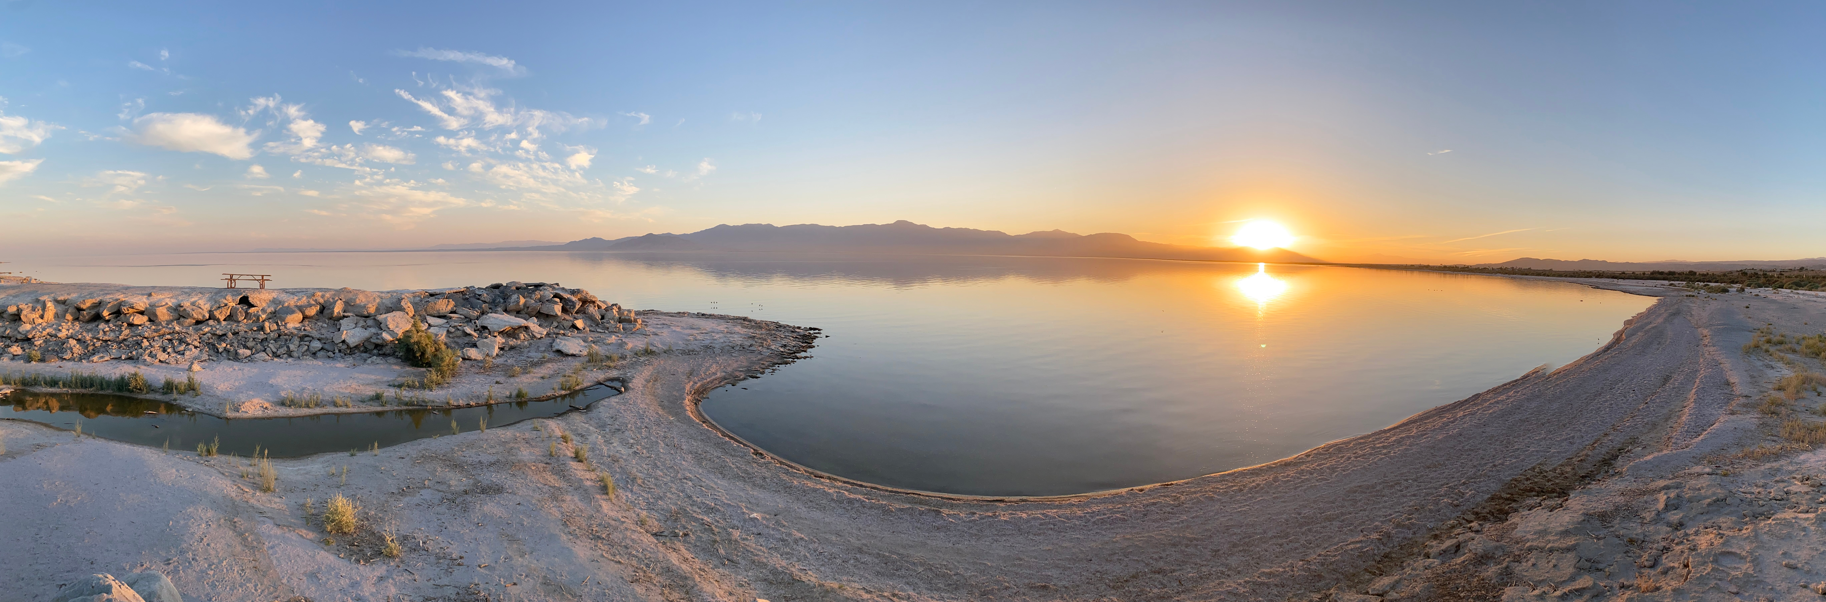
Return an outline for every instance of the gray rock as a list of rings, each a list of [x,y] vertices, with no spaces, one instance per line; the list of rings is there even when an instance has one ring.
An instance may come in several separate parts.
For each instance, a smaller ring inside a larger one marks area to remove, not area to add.
[[[291,307],[287,307],[280,310],[276,317],[280,323],[289,325],[301,323],[305,317],[302,312],[295,308]]]
[[[539,313],[555,317],[563,315],[563,309],[561,305],[556,303],[547,303],[540,308]]]
[[[423,309],[423,313],[430,316],[447,316],[455,310],[455,302],[450,299],[440,299],[426,303]]]
[[[526,328],[528,333],[535,338],[544,338],[547,334],[547,329],[532,321],[528,321]]]
[[[343,299],[334,299],[329,301],[324,302],[322,306],[322,314],[332,320],[340,320],[344,319],[345,308]]]
[[[153,321],[162,322],[167,322],[174,319],[175,314],[169,306],[161,306],[150,308],[145,315]]]
[[[589,345],[579,339],[568,337],[557,338],[553,342],[553,350],[572,357],[587,355],[589,349]]]
[[[498,332],[514,328],[528,326],[525,320],[503,314],[496,313],[482,316],[478,319],[477,323],[481,326],[491,331]]]
[[[161,573],[154,571],[148,571],[130,574],[120,579],[138,594],[146,602],[184,602],[175,586],[168,578]]]
[[[488,356],[478,348],[467,348],[462,351],[461,358],[467,361],[480,361],[486,359]]]
[[[80,579],[60,590],[56,596],[52,598],[52,602],[145,602],[145,599],[126,584],[107,574],[94,574]]]
[[[351,348],[357,347],[371,339],[376,332],[366,328],[357,327],[339,332],[337,341]]]
[[[265,290],[256,290],[245,293],[240,299],[255,308],[261,308],[272,302],[276,295],[275,291]]]
[[[487,357],[494,357],[500,353],[502,341],[497,337],[487,337],[478,340],[475,348]]]
[[[411,314],[404,311],[396,311],[377,317],[384,332],[390,333],[396,337],[406,331],[411,329],[414,323]]]
[[[261,352],[252,356],[253,357],[248,358],[249,361],[262,362],[274,360],[272,356],[265,352]]]
[[[140,326],[146,324],[148,321],[147,317],[143,314],[133,314],[126,317],[126,324],[133,326]]]
[[[235,352],[238,359],[246,359],[253,355],[254,352],[248,349],[237,349]]]

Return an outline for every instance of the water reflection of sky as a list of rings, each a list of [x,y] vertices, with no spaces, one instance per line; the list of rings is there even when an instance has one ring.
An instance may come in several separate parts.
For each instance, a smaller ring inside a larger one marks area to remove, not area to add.
[[[1305,266],[1101,259],[557,253],[453,253],[242,254],[140,258],[145,267],[123,266],[119,258],[71,259],[29,267],[50,280],[210,284],[220,271],[275,273],[282,286],[379,288],[440,287],[516,280],[561,282],[632,307],[738,314],[824,328],[813,359],[709,396],[704,411],[727,428],[786,458],[843,476],[895,486],[966,493],[1025,494],[1069,493],[1178,479],[1279,459],[1331,440],[1375,430],[1430,407],[1468,396],[1546,363],[1563,364],[1591,351],[1651,300],[1569,284],[1467,275]]]

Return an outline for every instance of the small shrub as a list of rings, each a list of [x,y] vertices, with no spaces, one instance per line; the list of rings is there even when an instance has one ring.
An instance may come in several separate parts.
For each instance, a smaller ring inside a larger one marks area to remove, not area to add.
[[[323,524],[326,531],[333,534],[349,535],[355,533],[357,507],[352,501],[340,494],[336,494],[328,503],[323,518]]]
[[[1788,376],[1782,379],[1775,385],[1775,389],[1781,392],[1786,400],[1792,401],[1797,400],[1806,392],[1819,393],[1822,386],[1826,384],[1826,375],[1810,372],[1799,372]]]
[[[1760,413],[1770,416],[1780,416],[1786,414],[1791,405],[1789,400],[1775,394],[1771,394],[1764,397],[1762,401],[1758,404],[1757,408]]]
[[[557,457],[557,448],[555,442],[549,442],[548,445],[548,456],[553,457]]]
[[[610,497],[614,497],[616,493],[616,485],[612,476],[608,472],[603,472],[598,474],[606,495]]]
[[[402,555],[402,551],[401,547],[396,540],[392,532],[383,533],[384,543],[382,551],[383,555],[389,558],[398,558]]]
[[[572,443],[572,436],[568,433],[561,433],[560,436],[564,443],[568,444]]]
[[[583,387],[583,380],[579,377],[573,374],[566,374],[560,378],[558,388],[562,391],[566,391],[579,389]]]
[[[577,444],[573,446],[573,457],[579,462],[587,465],[589,462],[588,457],[589,451],[586,445]]]
[[[451,435],[456,435],[460,433],[460,430],[458,424],[454,418],[453,418],[450,424]]]
[[[487,419],[485,415],[479,419],[479,432],[485,432],[487,427]]]
[[[524,373],[521,368],[516,366],[510,368],[507,374],[510,378],[519,376]]]
[[[37,350],[31,350],[26,353],[27,363],[42,363],[43,360],[41,352]]]
[[[143,394],[150,392],[151,388],[145,377],[140,372],[136,371],[127,376],[127,388],[129,392]]]
[[[313,515],[315,511],[313,507],[313,499],[307,497],[302,507],[303,513],[308,516]]]
[[[518,388],[513,396],[517,400],[522,400],[526,399],[530,396],[524,388]]]
[[[456,352],[428,332],[422,322],[415,322],[412,329],[402,334],[397,345],[400,357],[412,366],[427,369],[427,375],[423,382],[424,388],[430,389],[447,382],[456,375],[459,360]]]

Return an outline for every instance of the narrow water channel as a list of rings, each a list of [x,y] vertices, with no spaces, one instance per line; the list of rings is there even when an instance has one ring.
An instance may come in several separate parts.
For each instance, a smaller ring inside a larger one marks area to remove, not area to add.
[[[16,392],[0,400],[0,418],[35,422],[70,431],[133,444],[195,453],[198,443],[216,445],[217,454],[252,455],[257,447],[272,457],[299,457],[325,453],[372,450],[375,446],[383,448],[420,439],[505,426],[531,419],[546,418],[587,407],[620,393],[608,385],[597,385],[554,399],[449,409],[407,409],[294,417],[225,419],[195,412],[164,402],[109,394]]]

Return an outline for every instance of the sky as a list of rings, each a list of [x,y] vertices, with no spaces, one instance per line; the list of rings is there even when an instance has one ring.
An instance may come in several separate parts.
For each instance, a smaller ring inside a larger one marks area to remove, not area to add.
[[[0,0],[0,255],[270,248],[376,248],[693,231],[723,223],[915,223],[1011,231],[1121,232],[1163,243],[1221,246],[1243,220],[1274,219],[1299,235],[1292,249],[1327,260],[1480,263],[1523,257],[1662,261],[1826,257],[1826,3],[1128,2],[408,3],[149,3]]]

